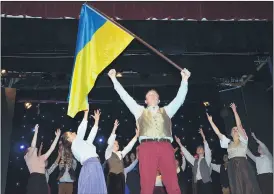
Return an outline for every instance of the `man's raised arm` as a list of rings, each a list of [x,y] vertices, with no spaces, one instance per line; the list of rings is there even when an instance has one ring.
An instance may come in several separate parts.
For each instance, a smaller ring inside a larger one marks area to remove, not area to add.
[[[178,110],[181,107],[185,100],[186,95],[188,91],[188,79],[190,76],[190,72],[186,69],[185,69],[181,71],[181,73],[182,79],[180,87],[176,96],[170,103],[170,104],[164,107],[167,114],[170,118],[172,118]]]
[[[135,117],[135,119],[138,119],[141,115],[144,108],[144,107],[139,105],[126,91],[119,82],[116,77],[116,70],[112,69],[113,70],[110,70],[108,74],[112,81],[114,85],[114,88],[119,95],[122,101],[124,102],[131,112]]]

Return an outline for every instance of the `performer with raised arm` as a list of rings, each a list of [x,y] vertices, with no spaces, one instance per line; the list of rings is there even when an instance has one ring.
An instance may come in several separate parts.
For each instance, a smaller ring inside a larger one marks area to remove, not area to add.
[[[45,161],[45,174],[47,182],[47,184],[49,181],[49,177],[51,173],[55,170],[58,165],[61,158],[61,153],[59,148],[58,153],[58,155],[55,161],[51,166],[51,167],[48,168],[48,160]],[[41,142],[38,154],[38,156],[41,156],[43,146],[43,142]],[[48,186],[48,194],[52,193],[51,192],[51,189],[49,185],[48,183]]]
[[[98,155],[96,151],[96,148],[93,143],[98,130],[98,126],[101,114],[99,110],[94,111],[94,115],[91,116],[94,118],[94,125],[89,134],[87,140],[83,140],[86,132],[88,120],[88,110],[84,111],[84,116],[83,120],[79,126],[77,131],[77,135],[71,132],[65,132],[62,136],[63,146],[67,148],[71,148],[73,154],[76,159],[83,165],[79,176],[78,185],[78,194],[107,194],[107,190],[106,186],[105,179],[102,167],[98,158]]]
[[[176,142],[179,144],[180,148],[184,155],[186,159],[193,167],[193,177],[194,181],[197,185],[197,193],[200,194],[212,194],[212,186],[211,182],[212,182],[210,170],[210,166],[212,158],[211,153],[211,151],[207,142],[205,138],[205,136],[202,129],[200,129],[199,132],[203,138],[204,146],[198,146],[196,150],[197,155],[198,154],[199,158],[195,159],[189,152],[181,143],[180,139],[179,138],[175,136]]]
[[[224,163],[222,164],[217,164],[211,163],[211,166],[212,170],[217,171],[215,172],[220,173],[220,181],[222,189],[223,194],[230,194],[229,182],[227,169],[228,167],[228,155],[224,155],[223,158]]]
[[[231,131],[231,135],[233,139],[232,141],[222,134],[218,128],[213,121],[212,116],[207,114],[208,120],[217,136],[219,137],[221,147],[227,149],[229,161],[228,164],[228,174],[229,178],[230,190],[232,194],[261,194],[261,192],[256,179],[255,173],[253,172],[252,167],[248,163],[246,156],[248,142],[248,138],[242,125],[239,115],[238,116],[236,105],[232,102],[231,106],[236,122],[236,127],[233,127]]]
[[[125,182],[124,165],[123,158],[128,154],[126,153],[130,152],[136,142],[139,135],[139,131],[140,130],[136,129],[136,134],[133,138],[128,144],[122,151],[119,151],[119,144],[117,140],[115,140],[116,138],[116,131],[119,125],[119,124],[118,120],[115,120],[114,126],[111,134],[108,140],[108,146],[105,153],[105,158],[108,162],[109,168],[108,181],[108,194],[124,194],[125,192]]]
[[[26,163],[30,173],[30,176],[28,181],[27,190],[27,194],[38,194],[36,193],[43,194],[48,194],[48,187],[46,178],[45,173],[45,162],[51,154],[55,148],[56,146],[61,133],[60,129],[57,129],[55,133],[55,138],[50,148],[45,154],[38,156],[38,151],[36,147],[37,138],[39,126],[38,123],[35,127],[34,135],[31,143],[31,147],[29,147],[24,157]]]
[[[255,135],[256,134],[252,133],[252,136],[259,145],[258,148],[258,153],[261,155],[258,157],[254,156],[250,150],[248,148],[247,153],[248,157],[249,157],[255,162],[257,171],[260,188],[263,194],[268,194],[273,193],[273,159],[272,155],[269,151],[265,144],[258,139]]]
[[[160,109],[158,105],[160,101],[158,93],[154,90],[151,90],[147,92],[145,101],[147,108],[137,104],[135,100],[126,92],[116,78],[116,72],[113,68],[108,74],[112,81],[115,89],[121,98],[134,116],[140,131],[140,139],[139,154],[141,186],[141,194],[152,194],[154,187],[156,174],[158,169],[160,170],[162,177],[168,193],[177,194],[181,194],[176,173],[176,166],[174,158],[173,148],[171,144],[173,140],[172,135],[172,128],[171,119],[182,105],[185,99],[188,89],[188,79],[190,76],[190,72],[186,69],[182,70],[181,73],[182,79],[180,88],[176,96],[170,104]]]

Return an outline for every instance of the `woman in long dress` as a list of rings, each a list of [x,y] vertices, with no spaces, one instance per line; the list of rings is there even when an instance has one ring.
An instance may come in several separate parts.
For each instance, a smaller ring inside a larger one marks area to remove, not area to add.
[[[79,176],[78,185],[78,194],[107,194],[107,190],[103,171],[102,166],[99,159],[98,160],[98,155],[96,151],[96,148],[93,143],[98,130],[99,119],[100,119],[100,110],[94,111],[94,115],[91,116],[94,118],[94,125],[89,134],[87,140],[83,140],[86,132],[88,120],[88,110],[86,110],[84,116],[83,120],[79,126],[77,131],[77,135],[71,132],[65,132],[62,136],[62,142],[64,146],[68,148],[71,147],[72,152],[74,156],[82,165],[81,171]]]
[[[232,194],[261,194],[257,180],[254,172],[247,160],[246,155],[248,143],[248,138],[242,125],[239,115],[238,115],[236,106],[233,102],[230,107],[231,107],[235,117],[236,123],[236,127],[232,127],[231,134],[233,140],[228,139],[224,134],[223,135],[213,121],[211,116],[207,114],[208,119],[214,131],[220,140],[221,147],[227,149],[229,161],[228,164],[228,172],[230,188]]]

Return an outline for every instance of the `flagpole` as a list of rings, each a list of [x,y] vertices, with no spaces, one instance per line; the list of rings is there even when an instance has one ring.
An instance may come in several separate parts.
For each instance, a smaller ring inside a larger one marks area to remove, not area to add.
[[[167,57],[159,51],[153,47],[141,38],[130,31],[121,25],[117,22],[106,15],[97,9],[92,6],[88,5],[89,6],[97,12],[116,25],[125,31],[136,39],[152,51],[166,61],[172,65],[176,68],[181,71],[182,69],[181,67]]]

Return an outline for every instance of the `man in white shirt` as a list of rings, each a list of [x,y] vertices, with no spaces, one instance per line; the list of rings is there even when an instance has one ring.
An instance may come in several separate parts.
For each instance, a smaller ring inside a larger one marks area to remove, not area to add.
[[[141,194],[152,194],[153,192],[157,170],[159,168],[168,193],[177,194],[181,193],[178,183],[176,171],[176,166],[174,158],[173,148],[171,144],[173,140],[172,135],[172,129],[171,119],[182,105],[185,99],[188,89],[188,79],[190,76],[190,72],[186,69],[182,70],[181,73],[182,81],[177,95],[170,104],[162,108],[158,107],[159,101],[159,95],[154,89],[147,92],[145,101],[147,108],[138,104],[125,90],[116,78],[116,72],[113,68],[108,74],[114,84],[114,88],[136,119],[136,122],[140,131],[140,135],[139,139],[140,143],[139,150],[140,174],[141,182]]]
[[[263,143],[258,139],[257,138],[253,132],[252,134],[252,136],[259,145],[258,148],[258,153],[261,155],[258,157],[254,156],[250,150],[248,148],[247,153],[248,157],[249,157],[256,163],[256,167],[259,181],[260,187],[261,190],[263,194],[273,194],[273,159],[272,155],[269,151],[265,144]]]
[[[199,155],[199,159],[195,159],[189,152],[181,143],[180,139],[179,138],[175,136],[175,138],[180,147],[180,148],[184,155],[186,159],[193,167],[193,177],[194,181],[197,185],[197,193],[200,194],[212,194],[212,188],[211,181],[212,183],[211,177],[210,166],[212,158],[211,153],[211,151],[207,142],[205,138],[205,136],[202,129],[200,129],[199,132],[203,138],[204,146],[198,146],[195,152]]]
[[[128,144],[122,151],[119,151],[119,144],[117,140],[115,140],[116,136],[116,131],[119,124],[118,120],[116,120],[114,124],[113,130],[108,140],[108,146],[105,153],[105,159],[107,160],[109,167],[108,182],[107,187],[108,185],[108,194],[124,194],[125,190],[125,173],[124,169],[123,158],[128,154],[126,153],[130,152],[136,142],[139,135],[139,131],[140,130],[136,129],[136,134],[133,138]]]

